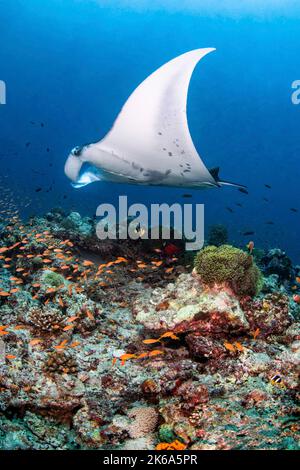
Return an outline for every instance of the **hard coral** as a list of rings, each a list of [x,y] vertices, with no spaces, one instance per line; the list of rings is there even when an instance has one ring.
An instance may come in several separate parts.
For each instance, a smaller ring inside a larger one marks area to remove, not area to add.
[[[48,333],[52,333],[60,330],[63,322],[63,318],[59,310],[55,308],[51,307],[44,306],[43,308],[34,308],[30,310],[29,317],[29,321],[39,332]]]
[[[251,296],[252,297],[259,292],[261,285],[261,274],[258,268],[254,262],[252,256],[245,252],[229,245],[223,245],[219,247],[209,246],[200,251],[195,258],[195,267],[196,271],[200,277],[203,284],[212,287],[216,285],[226,285],[239,297]]]
[[[157,410],[153,407],[135,407],[128,412],[128,416],[133,419],[132,423],[129,426],[128,431],[129,429],[129,434],[131,438],[138,438],[143,437],[148,434],[154,431],[157,425],[158,419],[158,415]]]
[[[63,352],[54,352],[49,354],[47,359],[44,365],[44,372],[50,375],[61,374],[76,374],[78,369],[75,359],[71,356]]]

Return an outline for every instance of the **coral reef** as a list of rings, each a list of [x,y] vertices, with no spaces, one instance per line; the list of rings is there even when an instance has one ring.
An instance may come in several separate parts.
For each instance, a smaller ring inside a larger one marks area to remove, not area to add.
[[[0,248],[0,448],[29,450],[104,449],[160,450],[249,449],[299,449],[299,371],[300,353],[299,306],[294,296],[299,292],[299,267],[288,267],[289,273],[266,271],[262,291],[257,295],[261,277],[250,254],[229,246],[208,247],[197,254],[195,270],[185,255],[166,253],[162,244],[143,241],[101,241],[96,238],[94,221],[75,213],[65,214],[58,208],[41,217],[35,217],[25,223],[17,218],[3,223]]]
[[[293,276],[293,270],[292,263],[288,256],[287,256],[285,252],[278,248],[276,248],[268,251],[260,260],[260,264],[264,273],[268,275],[275,274],[279,276],[280,281],[290,281]]]

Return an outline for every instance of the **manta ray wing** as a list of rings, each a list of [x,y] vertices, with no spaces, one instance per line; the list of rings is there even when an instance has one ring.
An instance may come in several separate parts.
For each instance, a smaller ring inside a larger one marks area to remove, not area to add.
[[[210,48],[204,48],[190,51],[175,58],[162,66],[142,82],[129,97],[118,116],[110,132],[99,142],[92,145],[117,156],[119,160],[129,162],[136,170],[136,177],[141,180],[149,176],[150,183],[152,177],[159,182],[159,178],[166,179],[165,184],[183,185],[195,182],[216,186],[216,182],[202,161],[194,146],[188,127],[186,107],[189,84],[195,66],[204,56],[216,49]]]

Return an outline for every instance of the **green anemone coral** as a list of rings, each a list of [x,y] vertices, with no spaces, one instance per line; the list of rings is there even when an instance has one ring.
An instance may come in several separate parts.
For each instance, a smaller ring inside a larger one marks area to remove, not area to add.
[[[239,249],[229,245],[222,245],[219,247],[213,246],[209,246],[203,249],[196,255],[195,262],[195,270],[199,275],[203,284],[210,286],[217,284],[224,284],[231,288],[234,293],[240,297],[256,295],[260,290],[262,283],[262,276],[260,271],[254,262],[251,255]]]
[[[61,274],[48,270],[46,270],[43,274],[42,279],[42,283],[45,288],[54,288],[64,284],[65,283],[65,279],[64,278]]]

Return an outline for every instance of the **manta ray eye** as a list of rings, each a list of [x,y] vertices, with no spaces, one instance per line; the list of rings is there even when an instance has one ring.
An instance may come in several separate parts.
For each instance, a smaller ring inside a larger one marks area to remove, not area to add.
[[[83,148],[84,147],[78,146],[71,150],[72,155],[76,156],[80,156]]]

